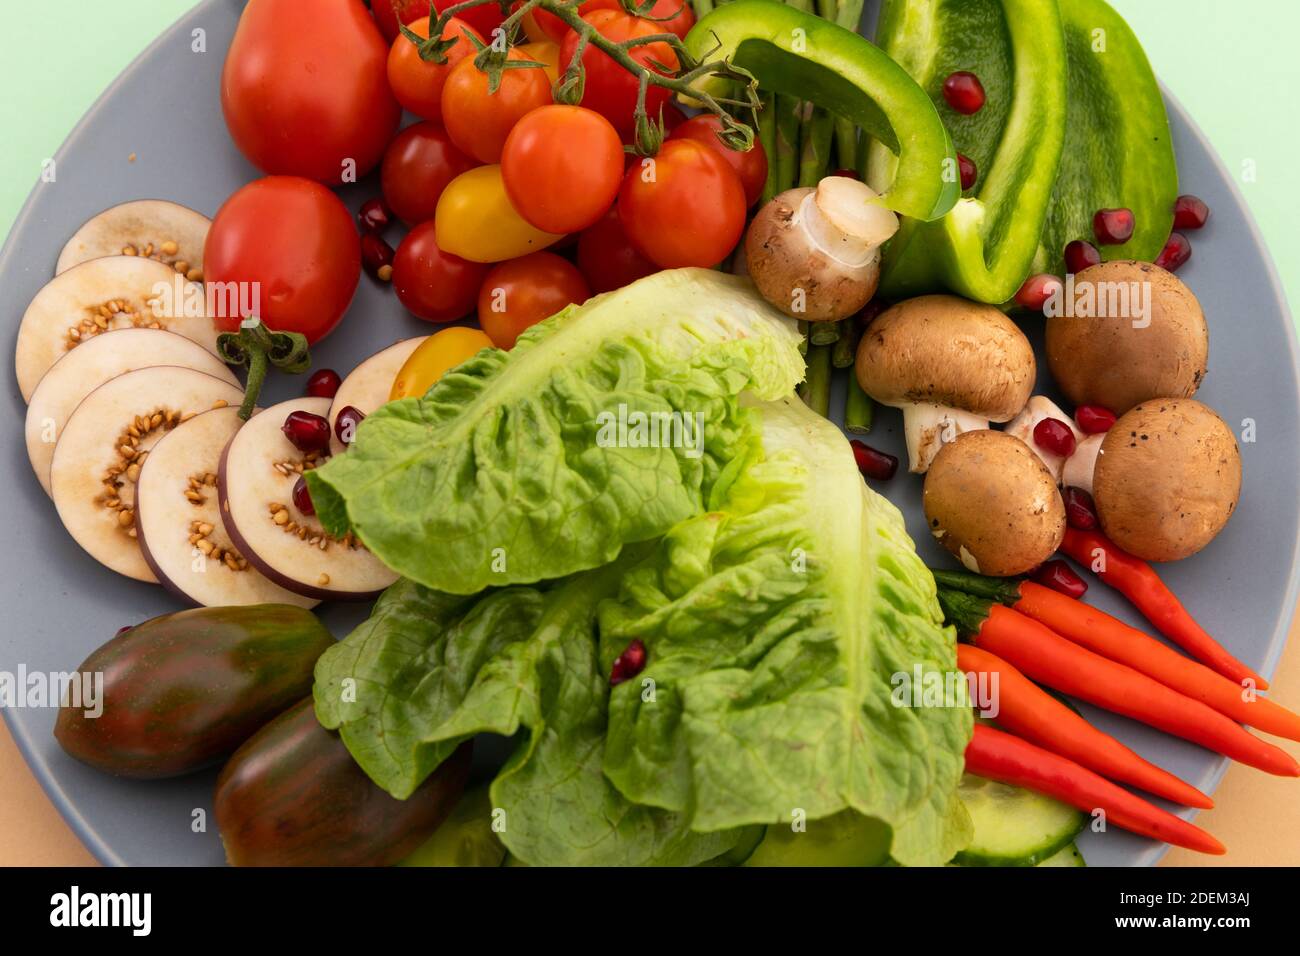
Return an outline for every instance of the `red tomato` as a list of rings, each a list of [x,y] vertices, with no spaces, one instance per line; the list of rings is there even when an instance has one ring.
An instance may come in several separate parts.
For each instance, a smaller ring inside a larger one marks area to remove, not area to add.
[[[501,157],[502,172],[506,190],[514,209],[530,224],[549,233],[568,233],[585,229],[599,219],[614,203],[623,177],[624,153],[618,133],[602,115],[582,107],[552,104],[532,111],[519,120],[507,138]]]
[[[659,270],[657,266],[643,256],[632,247],[620,220],[617,207],[613,207],[599,222],[582,232],[578,239],[577,264],[594,294],[617,289]]]
[[[421,18],[427,18],[431,7],[426,0],[373,0],[371,5],[375,22],[386,42],[391,43],[399,33],[398,22],[409,24]]]
[[[503,70],[500,87],[493,93],[488,93],[488,76],[475,66],[472,59],[461,61],[451,72],[442,91],[442,111],[447,132],[456,146],[482,163],[490,164],[499,162],[506,139],[514,125],[527,113],[553,102],[549,78],[542,68],[518,68]],[[509,54],[510,59],[527,61],[528,55],[513,48]]]
[[[393,263],[392,283],[398,299],[408,310],[421,319],[440,324],[455,321],[473,310],[477,294],[488,267],[442,251],[437,245],[433,221],[427,221],[411,230],[399,245]]]
[[[247,159],[267,174],[299,175],[334,185],[365,174],[377,165],[400,120],[400,109],[385,81],[385,45],[360,0],[319,0],[305,16],[300,0],[251,0],[244,10],[226,56],[221,79],[221,98],[224,117],[234,142]]]
[[[422,60],[415,44],[403,35],[394,40],[387,59],[387,80],[396,98],[405,109],[425,119],[441,120],[441,92],[450,73],[460,62],[473,56],[477,49],[468,37],[483,38],[463,21],[453,17],[447,23],[442,34],[444,39],[456,37],[458,41],[446,53],[446,62],[441,64]],[[430,21],[426,17],[410,24],[411,31],[427,39]]]
[[[512,349],[519,335],[528,328],[573,304],[585,301],[591,295],[587,283],[577,268],[563,258],[550,252],[540,251],[495,265],[487,274],[479,291],[477,312],[480,326],[498,348]]]
[[[568,25],[556,15],[540,8],[534,8],[531,13],[535,23],[554,43],[561,44],[569,30]],[[580,4],[577,11],[580,16],[585,17],[599,9],[616,10],[623,10],[620,0],[584,0]]]
[[[723,126],[717,115],[706,113],[685,121],[670,133],[669,139],[690,139],[709,147],[719,154],[736,172],[744,189],[747,206],[752,206],[761,196],[768,175],[768,161],[763,147],[756,138],[750,150],[743,152],[729,148],[716,136]]]
[[[414,124],[401,131],[386,150],[381,169],[381,185],[384,198],[391,210],[408,225],[414,225],[433,218],[438,200],[447,184],[454,178],[477,164],[454,146],[444,129],[436,123],[426,121]]]
[[[272,176],[246,184],[225,202],[214,217],[204,248],[204,274],[209,289],[222,289],[217,301],[245,303],[271,330],[300,332],[313,344],[335,328],[350,303],[359,281],[361,260],[359,236],[349,211],[332,191],[313,181],[298,177]],[[223,331],[235,331],[244,316],[239,309],[220,309],[213,322]]]
[[[490,44],[493,37],[493,30],[497,29],[504,22],[505,16],[501,11],[499,3],[485,3],[462,11],[456,16],[474,29]],[[439,4],[445,9],[451,5],[450,3]],[[426,15],[428,11],[426,3]]]
[[[638,79],[595,46],[589,45],[581,57],[587,74],[582,105],[601,113],[615,126],[624,142],[630,142],[635,133],[634,112],[638,96]],[[628,14],[621,10],[598,9],[583,18],[602,35],[615,43],[664,32],[651,22]],[[678,60],[668,43],[656,42],[632,48],[629,53],[633,60],[651,69],[656,62],[676,70]],[[660,109],[670,98],[670,91],[653,85],[648,88],[646,100],[647,113],[652,119],[658,117]],[[561,49],[560,68],[562,73],[573,60],[578,40],[578,34],[571,30],[566,33]]]
[[[666,141],[656,157],[628,170],[617,203],[632,246],[663,269],[691,266],[712,267],[733,250],[745,227],[746,207],[744,188],[734,170],[717,152],[688,138]]]

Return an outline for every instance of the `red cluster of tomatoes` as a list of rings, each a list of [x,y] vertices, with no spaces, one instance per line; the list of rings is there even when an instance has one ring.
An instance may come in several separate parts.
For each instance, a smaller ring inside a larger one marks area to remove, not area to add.
[[[584,50],[585,83],[581,106],[554,104],[551,89],[575,56],[579,37],[558,16],[537,8],[522,18],[527,39],[507,52],[521,66],[504,69],[497,90],[474,64],[475,51],[500,39],[500,4],[486,3],[449,20],[441,36],[452,41],[443,64],[425,60],[397,23],[426,39],[430,29],[428,0],[374,0],[373,18],[359,0],[319,0],[308,18],[297,14],[296,0],[250,0],[228,54],[222,78],[222,105],[233,140],[249,160],[269,175],[238,192],[218,211],[204,257],[208,280],[262,282],[263,321],[274,328],[302,332],[315,342],[337,324],[355,291],[363,259],[372,273],[391,280],[402,303],[420,318],[439,323],[458,320],[476,309],[483,329],[498,346],[509,348],[524,328],[591,294],[617,288],[661,268],[716,265],[734,248],[766,178],[768,164],[760,145],[741,153],[721,143],[716,116],[686,118],[670,101],[670,91],[651,85],[646,101],[650,116],[661,116],[670,134],[656,156],[644,159],[625,149],[634,138],[638,79],[593,45]],[[618,0],[585,0],[578,12],[600,35],[614,42],[669,32],[684,36],[695,20],[684,0],[657,0],[647,19],[627,13]],[[361,218],[362,238],[330,186],[351,182],[378,168],[383,204]],[[669,43],[632,46],[630,56],[648,69],[673,68],[677,60]],[[381,236],[391,214],[411,228],[394,253]],[[420,119],[398,132],[403,108]]]

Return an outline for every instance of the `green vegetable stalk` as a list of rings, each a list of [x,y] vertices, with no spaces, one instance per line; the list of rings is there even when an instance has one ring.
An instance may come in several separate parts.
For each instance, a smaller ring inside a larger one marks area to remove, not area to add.
[[[807,360],[807,369],[806,378],[800,390],[800,395],[811,409],[824,417],[829,414],[829,400],[832,375],[831,358],[831,345],[813,344],[809,349]],[[817,323],[820,324],[833,325],[833,323]]]
[[[826,174],[830,157],[832,136],[834,131],[834,119],[829,113],[816,107],[810,102],[804,104],[804,120],[801,126],[801,151],[798,180],[797,184],[801,187],[815,186]]]
[[[799,129],[801,120],[800,101],[795,97],[779,94],[775,98],[775,113],[776,135],[774,157],[777,193],[783,192],[795,185],[798,168]]]
[[[771,160],[768,164],[766,180],[760,202],[764,205],[777,194],[779,180],[777,166],[774,160],[776,153],[776,106],[774,93],[760,91],[760,107],[757,134],[765,155]]]
[[[855,361],[857,348],[860,337],[860,326],[856,317],[851,317],[838,323],[839,331],[832,354],[832,365],[838,369],[853,367]]]
[[[844,416],[844,428],[852,434],[868,434],[872,428],[874,413],[874,403],[870,396],[866,394],[858,382],[856,374],[851,369],[848,378]]]

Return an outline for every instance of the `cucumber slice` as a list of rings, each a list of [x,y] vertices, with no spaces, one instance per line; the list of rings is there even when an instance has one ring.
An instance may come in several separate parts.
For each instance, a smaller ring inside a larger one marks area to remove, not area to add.
[[[437,828],[427,841],[396,865],[416,867],[497,867],[502,865],[507,852],[492,829],[492,807],[487,786],[482,786],[466,792],[446,821]]]
[[[865,867],[882,865],[887,859],[891,840],[891,830],[879,820],[849,811],[843,811],[829,817],[808,821],[806,832],[797,832],[785,825],[769,826],[762,841],[743,865],[751,867],[843,866]]]
[[[1037,864],[1038,867],[1087,867],[1086,863],[1076,844],[1071,843],[1052,856]]]
[[[970,845],[955,857],[954,863],[964,866],[1032,866],[1047,859],[1070,843],[1086,824],[1086,816],[1075,808],[1028,790],[965,774],[958,789],[958,794],[970,815],[974,826],[974,835]]]

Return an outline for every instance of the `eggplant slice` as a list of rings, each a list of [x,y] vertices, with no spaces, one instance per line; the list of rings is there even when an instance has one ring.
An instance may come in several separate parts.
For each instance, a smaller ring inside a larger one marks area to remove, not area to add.
[[[329,457],[323,453],[302,454],[283,434],[282,427],[288,414],[296,410],[324,416],[329,413],[330,399],[306,397],[286,401],[254,416],[233,436],[222,457],[218,480],[222,519],[236,549],[256,568],[281,587],[317,599],[370,600],[398,578],[350,534],[339,540],[327,534],[314,516],[302,513],[293,502],[292,491],[302,472],[323,463]]]
[[[204,286],[186,281],[163,263],[139,257],[115,256],[93,260],[76,266],[47,283],[29,304],[19,327],[14,364],[20,389],[27,402],[44,374],[69,351],[108,330],[128,328],[164,329],[182,335],[216,355],[217,332],[207,314]]]
[[[193,369],[176,366],[154,366],[127,372],[98,387],[83,400],[69,418],[57,443],[51,465],[51,494],[62,522],[78,544],[101,564],[128,577],[147,582],[157,581],[139,549],[134,511],[136,482],[152,448],[166,433],[198,413],[242,402],[242,390],[226,381]],[[215,474],[207,484],[209,494],[215,491]]]
[[[43,376],[32,395],[26,418],[26,446],[33,469],[46,493],[50,492],[50,467],[56,443],[68,418],[88,394],[115,377],[136,369],[160,365],[188,367],[225,381],[236,388],[240,384],[233,372],[213,354],[187,338],[172,332],[142,328],[126,328],[95,336],[81,346],[66,354]]]
[[[103,257],[125,255],[157,260],[194,282],[202,281],[204,245],[211,222],[207,217],[185,206],[167,200],[135,200],[116,205],[98,214],[83,224],[65,245],[56,264],[56,276],[84,262]]]
[[[234,405],[202,412],[170,431],[154,446],[140,472],[136,490],[135,524],[144,559],[161,584],[182,598],[202,606],[226,606],[274,603],[311,607],[319,602],[279,587],[254,568],[232,545],[222,523],[216,488],[207,480],[217,474],[224,448],[243,424]]]
[[[343,453],[347,447],[337,436],[336,417],[346,407],[354,407],[367,416],[388,401],[394,379],[409,355],[429,337],[422,336],[400,341],[363,361],[342,381],[334,397],[328,415],[331,427],[330,454],[335,455]]]

